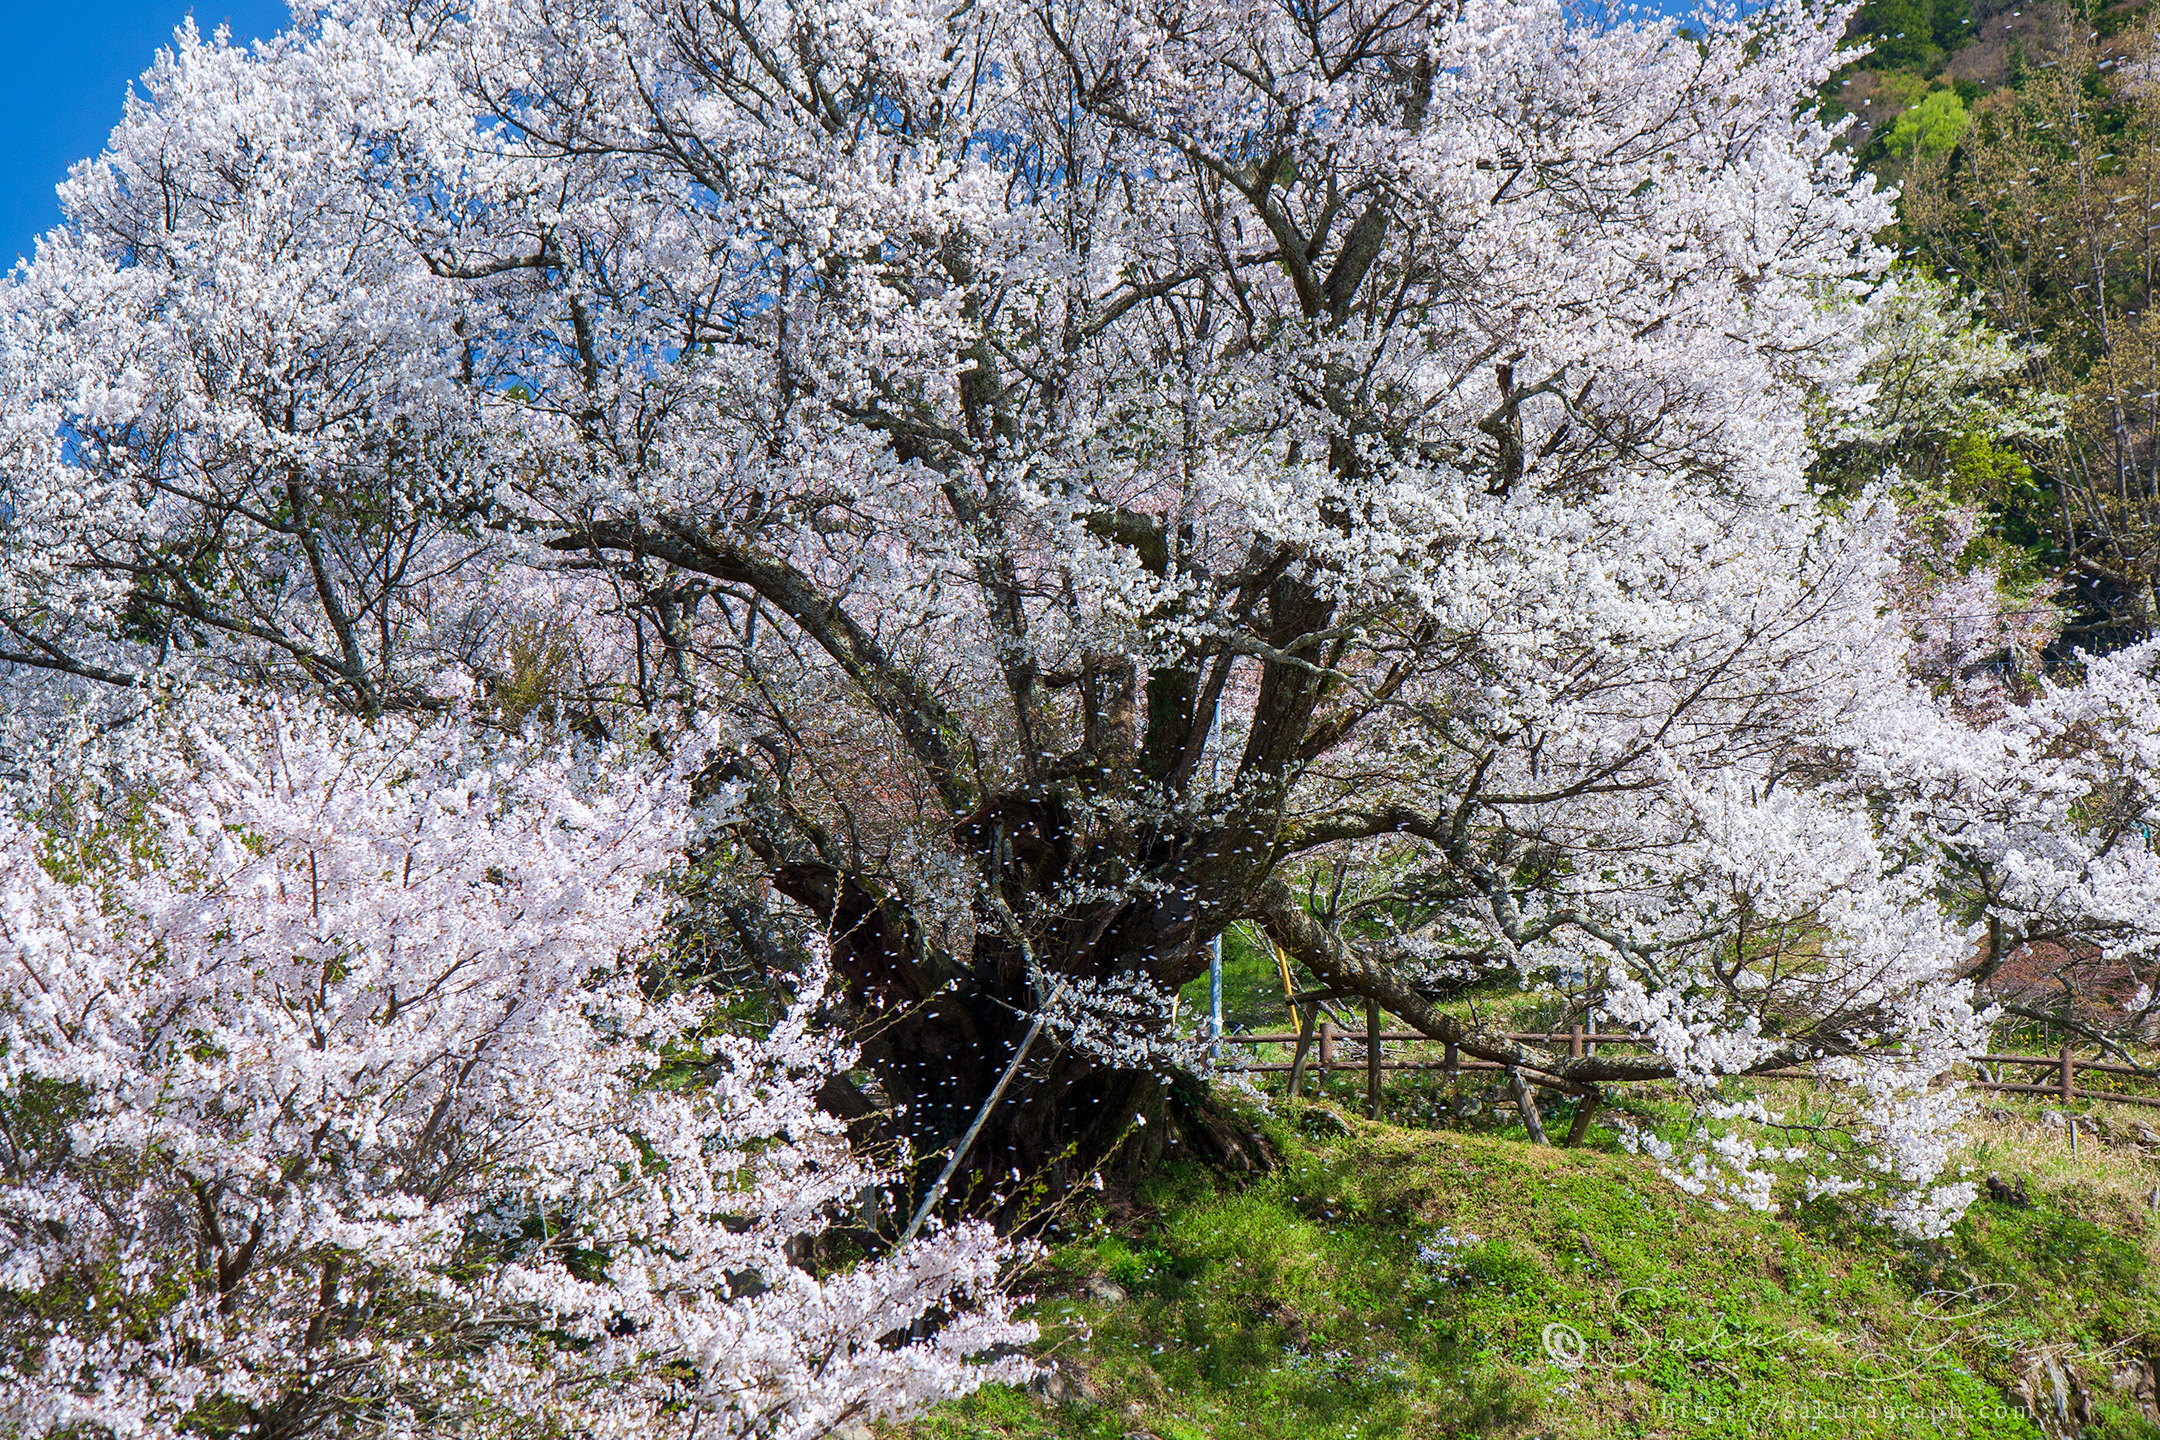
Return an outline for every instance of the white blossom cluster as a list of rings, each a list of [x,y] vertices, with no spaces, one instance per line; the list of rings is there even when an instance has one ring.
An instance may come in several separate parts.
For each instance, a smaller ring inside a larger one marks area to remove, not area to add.
[[[1191,1031],[1180,1032],[1175,1019],[1175,995],[1141,974],[1105,980],[1059,978],[1053,981],[1041,1010],[1047,1032],[1058,1042],[1081,1049],[1106,1065],[1129,1070],[1200,1072],[1210,1068],[1209,1039]]]
[[[542,692],[625,734],[672,707],[728,717],[752,877],[828,929],[851,1000],[885,1018],[885,1091],[910,1117],[984,1113],[985,1174],[1050,1162],[1092,1132],[1047,1108],[1183,1054],[1158,1000],[1118,977],[1188,978],[1228,924],[1255,922],[1330,982],[1387,999],[1402,978],[1570,974],[1599,1018],[1651,1042],[1651,1070],[1708,1095],[1756,1070],[1814,1066],[1837,1094],[1840,1177],[1919,1230],[1953,1211],[1954,1058],[1985,1037],[1991,967],[2027,940],[2093,946],[2128,964],[2158,944],[2147,777],[2160,744],[2148,652],[2113,658],[2026,706],[1916,684],[2023,635],[1986,584],[1918,582],[1894,484],[1831,499],[1809,481],[1819,444],[1871,444],[2009,371],[2010,351],[1962,335],[1923,289],[1886,287],[1889,205],[1814,108],[1847,14],[1783,0],[1681,34],[1662,20],[1592,21],[1559,0],[1471,0],[1455,7],[813,0],[718,8],[636,0],[339,0],[249,51],[185,29],[62,196],[67,220],[0,289],[0,650],[13,714],[47,720],[194,675],[391,714],[466,696],[515,722]],[[599,1036],[601,1061],[533,1060],[610,1119],[548,1139],[472,1140],[477,1155],[576,1152],[565,1175],[649,1165],[615,1109],[634,1058],[693,1023],[596,971],[664,844],[560,786],[498,805],[495,779],[347,786],[329,740],[303,793],[472,833],[456,903],[324,928],[406,853],[307,848],[316,820],[223,817],[256,793],[213,762],[155,831],[174,868],[115,910],[54,878],[24,913],[71,904],[114,977],[257,974],[278,999],[203,1003],[201,1055],[144,1021],[182,1074],[243,1054],[308,1146],[431,1145],[429,1096],[542,1091],[490,1065],[519,1035]],[[339,1055],[347,1004],[413,1026],[478,987],[441,1056],[334,1120],[285,1043]],[[1346,856],[1385,869],[1411,939],[1390,952],[1292,895],[1291,881]],[[645,858],[562,867],[538,910],[489,848],[618,835]],[[1702,1162],[1760,1204],[1783,1121],[1735,1111]],[[1071,1042],[981,1112],[1047,975],[1073,986],[1045,1021]],[[581,1310],[572,1369],[674,1332],[632,1306],[623,1337]],[[549,959],[467,960],[465,933],[557,923]],[[532,1214],[612,1215],[599,1180],[556,1179]],[[219,1142],[267,1198],[285,1161]],[[371,1220],[447,1255],[426,1209]],[[1941,422],[2045,426],[2048,416],[1995,406]]]
[[[887,1177],[857,1158],[812,1093],[850,1055],[810,1028],[825,980],[813,972],[778,1029],[752,1038],[715,1031],[699,1002],[650,999],[639,984],[665,912],[653,879],[673,862],[691,823],[681,792],[698,747],[657,768],[473,737],[460,723],[362,725],[287,703],[202,720],[171,736],[155,782],[58,832],[12,821],[0,837],[0,1314],[8,1334],[0,1428],[19,1436],[289,1433],[819,1436],[847,1421],[908,1412],[1022,1364],[975,1359],[1029,1339],[999,1290],[1010,1249],[971,1225],[818,1275],[796,1250]]]

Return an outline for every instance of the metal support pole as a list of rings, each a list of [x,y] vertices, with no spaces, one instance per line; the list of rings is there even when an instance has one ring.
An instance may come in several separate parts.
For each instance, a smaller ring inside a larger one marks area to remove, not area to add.
[[[900,1237],[900,1243],[905,1243],[915,1236],[945,1193],[950,1180],[1027,1055],[1044,1026],[1044,1016],[1039,1010],[1030,1027],[1020,1042],[1002,1075],[965,1132],[954,1146],[946,1164]]]
[[[1223,1030],[1222,1005],[1222,938],[1219,933],[1211,940],[1210,987],[1210,1059],[1213,1064],[1220,1064]]]
[[[1219,930],[1211,940],[1210,981],[1210,1064],[1220,1064],[1222,1029],[1222,938]],[[1210,753],[1211,768],[1210,781],[1211,789],[1219,788],[1221,759],[1218,741],[1220,724],[1220,701],[1219,697],[1211,712],[1209,727],[1205,743]]]

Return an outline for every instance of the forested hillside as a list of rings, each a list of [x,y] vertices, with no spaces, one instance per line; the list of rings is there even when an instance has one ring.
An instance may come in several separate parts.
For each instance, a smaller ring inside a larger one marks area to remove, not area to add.
[[[1991,414],[1962,415],[1897,459],[1913,484],[1986,512],[1970,559],[1996,564],[2019,598],[2054,607],[2052,660],[2066,662],[2075,646],[2110,650],[2145,639],[2154,626],[2151,437],[2159,399],[2149,306],[2160,201],[2155,164],[2154,19],[2142,6],[1933,7],[1865,4],[1852,19],[1851,34],[1871,51],[1824,87],[1825,114],[1849,119],[1848,142],[1859,159],[1900,190],[1898,238],[1902,263],[1955,293],[1962,314],[2016,351],[2020,363],[1965,387],[1975,403],[2018,395],[2016,424]]]
[[[183,26],[61,191],[58,223],[0,285],[0,1440],[808,1440],[845,1435],[2160,1434],[2160,1134],[2139,1123],[2160,1087],[2160,323],[2148,310],[2160,217],[2160,22],[2139,12],[1776,3],[1688,19],[1520,0],[338,0],[252,48]]]

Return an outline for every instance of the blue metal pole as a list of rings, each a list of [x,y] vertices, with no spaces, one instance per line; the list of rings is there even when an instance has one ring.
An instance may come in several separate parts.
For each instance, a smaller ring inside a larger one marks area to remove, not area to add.
[[[1210,1054],[1211,1062],[1219,1063],[1223,1031],[1222,1008],[1222,938],[1219,933],[1211,942],[1210,987],[1211,1012],[1210,1033],[1212,1041]]]
[[[1223,1032],[1222,1009],[1222,938],[1219,932],[1211,939],[1210,984],[1210,1063],[1219,1065]],[[1220,723],[1220,702],[1219,697],[1211,714],[1207,743],[1211,756],[1211,787],[1219,787],[1221,754],[1217,743]]]

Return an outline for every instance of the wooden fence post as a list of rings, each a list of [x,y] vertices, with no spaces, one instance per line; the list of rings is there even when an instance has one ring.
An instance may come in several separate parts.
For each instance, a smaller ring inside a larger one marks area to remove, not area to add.
[[[1335,1061],[1335,1044],[1336,1028],[1332,1019],[1321,1021],[1319,1028],[1319,1053],[1320,1077],[1323,1084],[1331,1074]]]
[[[1581,1025],[1573,1026],[1570,1033],[1570,1052],[1571,1058],[1582,1058],[1584,1054],[1584,1030]]]
[[[1528,1133],[1533,1142],[1539,1145],[1549,1145],[1550,1141],[1545,1133],[1535,1100],[1519,1069],[1511,1066],[1507,1071],[1514,1097]]]
[[[2067,1103],[2073,1099],[2073,1074],[2071,1041],[2066,1039],[2062,1048],[2060,1059],[2060,1089],[2062,1099]]]
[[[1300,1094],[1306,1058],[1313,1039],[1315,1024],[1319,1009],[1319,1002],[1310,1002],[1299,1007],[1299,1032],[1289,1079],[1289,1098],[1297,1098]]]
[[[1381,1011],[1377,1001],[1369,998],[1367,1002],[1367,1067],[1368,1113],[1370,1118],[1378,1119],[1381,1111],[1382,1085],[1381,1079],[1382,1045]]]
[[[1601,1096],[1597,1087],[1589,1086],[1579,1098],[1566,1139],[1563,1143],[1566,1148],[1573,1148],[1580,1145],[1587,1135],[1593,1118],[1599,1107]]]

